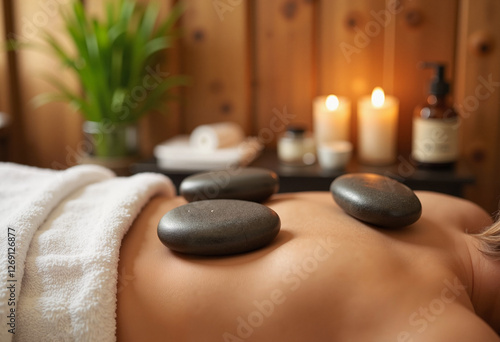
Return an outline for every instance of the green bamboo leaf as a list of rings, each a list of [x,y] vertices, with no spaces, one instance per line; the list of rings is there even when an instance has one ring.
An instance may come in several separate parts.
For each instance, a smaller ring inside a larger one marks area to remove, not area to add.
[[[121,4],[121,11],[119,20],[122,24],[126,26],[129,22],[131,22],[133,18],[132,17],[136,6],[135,2],[127,0],[124,0]]]
[[[146,59],[154,55],[155,53],[165,49],[171,46],[171,43],[169,39],[164,37],[159,37],[161,38],[156,38],[150,41],[146,44],[145,44],[143,52],[144,58]]]
[[[80,84],[80,90],[76,91],[68,87],[58,77],[53,77],[47,81],[53,85],[58,93],[41,95],[35,100],[39,105],[55,101],[66,101],[77,107],[87,120],[100,121],[106,118],[114,122],[127,121],[134,121],[152,109],[163,110],[163,103],[167,100],[172,99],[171,90],[175,87],[187,84],[185,76],[169,76],[152,89],[147,89],[147,97],[140,103],[132,99],[133,90],[144,88],[144,80],[148,75],[146,66],[155,64],[172,45],[173,40],[179,35],[174,26],[184,11],[182,3],[175,5],[164,20],[160,20],[159,4],[153,1],[146,6],[138,5],[135,0],[123,0],[109,1],[105,3],[105,16],[103,20],[90,18],[80,1],[75,0],[70,7],[61,12],[64,25],[64,32],[73,46],[64,44],[52,34],[43,29],[42,44],[24,44],[15,42],[14,49],[32,48],[52,55],[76,77]]]
[[[63,65],[73,68],[75,68],[74,58],[70,57],[69,55],[64,49],[62,45],[54,38],[54,36],[45,33],[44,38],[47,43],[52,50],[55,55],[59,58]]]
[[[139,31],[139,35],[143,37],[143,39],[148,39],[152,36],[157,19],[158,18],[159,8],[158,4],[155,2],[151,2],[147,7],[141,20]]]
[[[163,99],[165,99],[165,95],[168,90],[178,86],[185,86],[189,84],[189,78],[185,76],[181,75],[172,75],[174,76],[169,76],[162,81],[158,86],[151,90],[147,97],[143,103],[137,115],[139,117],[147,112],[152,109],[158,109],[158,105],[159,106],[163,105]]]
[[[169,33],[173,28],[175,24],[180,18],[184,12],[185,10],[185,6],[184,1],[179,1],[170,9],[169,14],[169,15],[162,25],[158,28],[156,37],[163,36]]]

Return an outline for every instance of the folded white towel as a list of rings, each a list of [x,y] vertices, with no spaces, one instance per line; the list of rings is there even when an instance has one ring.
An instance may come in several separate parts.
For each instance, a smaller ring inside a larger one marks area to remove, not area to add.
[[[165,170],[197,171],[216,170],[226,169],[245,166],[252,162],[261,152],[264,146],[254,137],[249,137],[239,144],[235,146],[210,150],[205,150],[191,146],[190,142],[190,137],[186,135],[178,135],[156,146],[154,150],[154,154],[157,160],[158,167]]]
[[[115,341],[116,324],[115,320],[119,249],[122,238],[143,206],[154,194],[175,195],[175,190],[169,179],[159,174],[140,174],[127,178],[115,178],[112,172],[99,166],[85,165],[74,167],[64,171],[44,170],[7,163],[0,163],[0,250],[12,252],[15,245],[15,253],[2,253],[0,261],[4,267],[13,266],[0,279],[0,341]]]
[[[217,149],[224,148],[234,147],[243,142],[245,137],[244,132],[240,125],[232,122],[221,122],[213,124],[202,125],[195,128],[191,134],[189,142],[192,148],[208,151],[213,151]]]

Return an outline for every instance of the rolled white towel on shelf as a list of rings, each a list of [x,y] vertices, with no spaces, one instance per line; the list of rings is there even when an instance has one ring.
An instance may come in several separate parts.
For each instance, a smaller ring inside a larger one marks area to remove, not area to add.
[[[194,129],[190,136],[189,142],[191,147],[196,148],[201,150],[212,151],[217,149],[235,146],[243,142],[245,138],[245,135],[242,128],[238,124],[231,122],[221,122],[216,124],[201,125]]]

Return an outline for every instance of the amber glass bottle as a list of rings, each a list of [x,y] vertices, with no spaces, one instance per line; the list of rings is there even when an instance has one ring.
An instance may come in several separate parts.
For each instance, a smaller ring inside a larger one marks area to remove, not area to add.
[[[413,123],[412,154],[412,158],[420,168],[452,168],[458,159],[459,154],[458,143],[459,117],[448,101],[448,94],[450,90],[449,84],[445,81],[444,77],[445,65],[434,63],[424,63],[423,67],[430,67],[435,68],[436,73],[430,84],[430,88],[426,103],[415,108]]]

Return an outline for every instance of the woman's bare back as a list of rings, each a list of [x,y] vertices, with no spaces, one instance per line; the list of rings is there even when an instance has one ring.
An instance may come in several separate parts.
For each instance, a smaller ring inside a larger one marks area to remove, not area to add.
[[[424,192],[418,194],[423,206],[423,214],[418,222],[402,230],[375,229],[348,216],[336,205],[329,193],[301,193],[276,195],[266,204],[279,214],[282,224],[281,232],[272,244],[260,250],[245,254],[220,258],[201,258],[172,253],[159,240],[156,234],[156,225],[165,212],[186,202],[182,199],[154,198],[144,209],[131,228],[123,242],[119,267],[117,336],[119,341],[276,341],[500,341],[494,331],[476,315],[470,298],[472,279],[470,250],[474,243],[465,230],[474,231],[490,223],[488,215],[469,202],[447,196]]]

